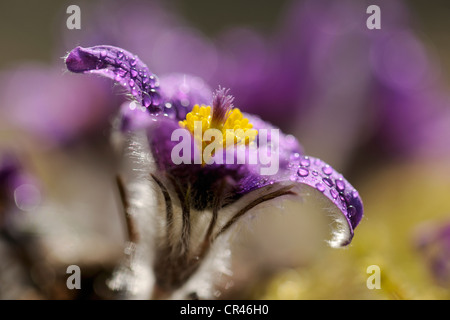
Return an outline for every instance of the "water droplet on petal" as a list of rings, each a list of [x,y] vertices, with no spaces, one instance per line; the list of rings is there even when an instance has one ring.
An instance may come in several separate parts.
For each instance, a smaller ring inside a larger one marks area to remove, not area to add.
[[[359,196],[359,195],[358,191],[354,190],[352,192],[352,197],[354,198],[358,198]]]
[[[117,55],[118,59],[122,59],[124,55],[123,51],[120,51]]]
[[[333,170],[329,165],[325,165],[322,169],[323,172],[327,175],[331,175],[333,171]]]
[[[130,65],[132,66],[136,66],[137,63],[136,58],[134,58],[130,61]]]
[[[101,58],[105,58],[107,55],[107,51],[106,50],[102,50],[101,52],[100,50],[100,56]]]
[[[347,210],[348,218],[352,218],[356,213],[356,208],[353,206],[349,205],[347,208]]]
[[[135,81],[132,79],[129,80],[129,85],[130,87],[134,87],[135,85]]]
[[[153,89],[152,90],[151,88],[150,93],[152,100],[152,104],[155,106],[159,106],[161,102],[161,97],[159,93]]]
[[[334,186],[333,185],[333,183],[331,179],[329,178],[324,178],[322,179],[325,184],[330,187]]]
[[[310,166],[310,159],[308,157],[304,157],[300,162],[300,165],[306,167]]]
[[[303,168],[299,168],[297,173],[300,177],[304,177],[308,176],[309,172],[307,169]]]
[[[331,189],[330,192],[331,196],[335,199],[337,199],[338,195],[339,195],[338,191],[334,190],[336,189]]]
[[[334,182],[336,182],[336,186],[337,190],[341,192],[345,190],[345,184],[343,180],[341,179],[339,179]]]
[[[152,75],[149,78],[149,83],[152,88],[158,87],[159,85],[159,80],[156,76]]]
[[[325,191],[325,186],[321,183],[320,182],[315,185],[315,186],[318,191],[323,192]]]
[[[315,170],[313,170],[312,173],[315,177],[316,176],[318,175],[318,172]]]
[[[136,69],[131,69],[130,72],[131,77],[136,78],[138,75],[138,71],[137,73]]]
[[[151,104],[152,100],[151,102],[151,97],[146,93],[144,93],[143,96],[142,102],[145,107],[148,108]]]

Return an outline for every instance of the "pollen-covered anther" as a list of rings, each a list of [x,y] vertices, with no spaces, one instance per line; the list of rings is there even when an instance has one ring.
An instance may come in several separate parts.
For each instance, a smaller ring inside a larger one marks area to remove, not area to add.
[[[179,122],[180,127],[188,129],[194,137],[202,141],[203,134],[209,129],[216,129],[220,131],[223,137],[222,142],[223,148],[232,145],[247,145],[254,141],[258,133],[254,128],[247,118],[246,119],[238,108],[229,109],[224,118],[224,122],[218,123],[212,121],[213,115],[211,106],[200,105],[195,105],[190,113],[188,113],[185,120]],[[198,127],[201,123],[201,137],[196,136],[199,132]],[[212,141],[203,141],[203,148],[211,142]]]

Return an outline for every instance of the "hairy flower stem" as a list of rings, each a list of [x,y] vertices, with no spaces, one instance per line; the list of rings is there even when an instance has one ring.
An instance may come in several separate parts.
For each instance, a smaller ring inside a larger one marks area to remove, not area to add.
[[[219,211],[223,204],[227,184],[224,178],[218,186],[213,202],[212,213],[211,219],[203,239],[197,247],[193,248],[190,243],[191,222],[189,200],[189,192],[182,194],[181,189],[173,179],[169,179],[173,185],[177,197],[180,203],[182,215],[182,223],[179,240],[174,243],[170,241],[171,232],[173,232],[173,206],[170,194],[167,188],[157,177],[152,174],[151,176],[162,193],[164,199],[166,211],[166,234],[162,239],[166,240],[157,248],[154,267],[156,282],[154,290],[152,295],[152,299],[163,299],[168,297],[176,290],[185,284],[201,265],[215,240],[224,233],[247,212],[259,204],[284,195],[294,194],[291,190],[292,186],[286,186],[270,193],[264,195],[254,200],[241,209],[235,214],[221,227],[219,227],[219,231],[214,235],[214,230],[218,221]]]
[[[118,174],[116,177],[116,183],[121,201],[125,220],[125,224],[127,229],[126,231],[127,233],[128,241],[135,243],[138,241],[138,233],[136,229],[136,227],[132,218],[129,213],[129,203],[124,184],[121,177]]]

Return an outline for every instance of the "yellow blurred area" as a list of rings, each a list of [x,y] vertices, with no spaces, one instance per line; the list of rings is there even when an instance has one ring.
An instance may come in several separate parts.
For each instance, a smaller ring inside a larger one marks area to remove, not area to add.
[[[348,248],[340,250],[325,250],[319,259],[312,265],[297,269],[290,269],[280,272],[264,285],[255,290],[255,298],[264,299],[450,299],[450,288],[444,288],[435,283],[423,259],[414,246],[414,238],[421,224],[431,221],[447,221],[450,216],[450,204],[449,200],[450,190],[450,166],[445,163],[430,163],[420,162],[407,164],[402,163],[390,165],[372,172],[359,183],[362,197],[365,205],[365,216],[356,230],[354,239]],[[366,282],[372,273],[367,273],[367,266],[376,265],[380,268],[380,289],[368,289]]]

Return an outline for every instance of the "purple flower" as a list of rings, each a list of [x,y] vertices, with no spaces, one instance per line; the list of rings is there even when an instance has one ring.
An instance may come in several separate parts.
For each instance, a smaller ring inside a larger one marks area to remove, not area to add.
[[[338,225],[329,244],[334,247],[349,245],[363,214],[363,205],[358,193],[344,177],[323,161],[306,155],[299,143],[293,136],[283,134],[275,127],[251,114],[243,114],[233,106],[234,101],[226,89],[219,89],[214,94],[197,78],[181,75],[172,75],[161,82],[138,57],[125,50],[111,46],[97,46],[87,48],[77,47],[68,54],[65,60],[68,70],[76,73],[97,74],[114,80],[128,92],[135,101],[122,111],[122,123],[119,127],[127,134],[135,130],[136,137],[131,146],[130,151],[137,159],[145,180],[152,178],[154,187],[159,191],[157,215],[160,220],[152,222],[165,227],[155,235],[159,240],[154,258],[153,271],[158,292],[171,293],[186,285],[198,270],[212,248],[248,211],[260,204],[284,196],[317,196],[327,201]],[[233,161],[195,162],[198,149],[203,151],[208,144],[198,145],[195,128],[187,133],[192,137],[185,152],[192,151],[183,162],[175,163],[173,153],[179,142],[173,139],[174,132],[182,127],[191,130],[195,118],[213,128],[223,132],[227,126],[249,131],[251,135],[241,140],[245,145],[256,139],[254,148],[245,149],[245,153],[239,152],[239,148],[229,147],[228,142],[234,145],[239,139],[239,134],[223,136],[223,144],[227,143],[227,147],[217,149],[211,157],[215,160],[228,158]],[[263,152],[276,158],[279,169],[265,175],[263,161],[253,163],[244,161]],[[141,210],[150,196],[139,192],[134,201]],[[210,218],[199,222],[203,212],[210,212]],[[143,229],[150,227],[140,225],[140,234],[145,234]]]
[[[415,244],[418,249],[424,258],[427,265],[430,270],[432,275],[438,284],[444,287],[450,287],[450,224],[446,222],[444,223],[423,225],[417,234]]]
[[[0,159],[0,230],[4,227],[9,227],[12,222],[13,216],[12,214],[19,209],[25,211],[33,210],[40,203],[41,197],[41,193],[36,181],[30,174],[26,173],[19,161],[16,157],[6,152]]]
[[[424,45],[416,35],[409,21],[407,6],[401,1],[380,1],[379,5],[383,14],[381,30],[368,30],[365,26],[368,15],[364,14],[370,3],[353,1],[306,0],[289,3],[272,38],[247,30],[228,31],[218,42],[223,52],[219,69],[213,80],[233,89],[236,99],[242,103],[244,110],[272,120],[274,124],[290,131],[315,153],[341,164],[346,164],[353,160],[348,157],[360,148],[366,148],[373,153],[373,157],[424,157],[449,155],[450,119],[448,91],[442,86],[445,82],[438,72],[438,68]]]
[[[120,105],[118,98],[110,94],[110,85],[105,83],[104,79],[87,79],[83,80],[68,74],[65,81],[61,81],[62,72],[60,68],[46,67],[33,64],[25,64],[19,67],[0,73],[1,90],[0,95],[0,119],[2,127],[27,134],[31,137],[39,139],[41,146],[51,146],[67,144],[105,129],[109,123],[109,118]],[[27,94],[23,94],[23,88],[27,88]]]

